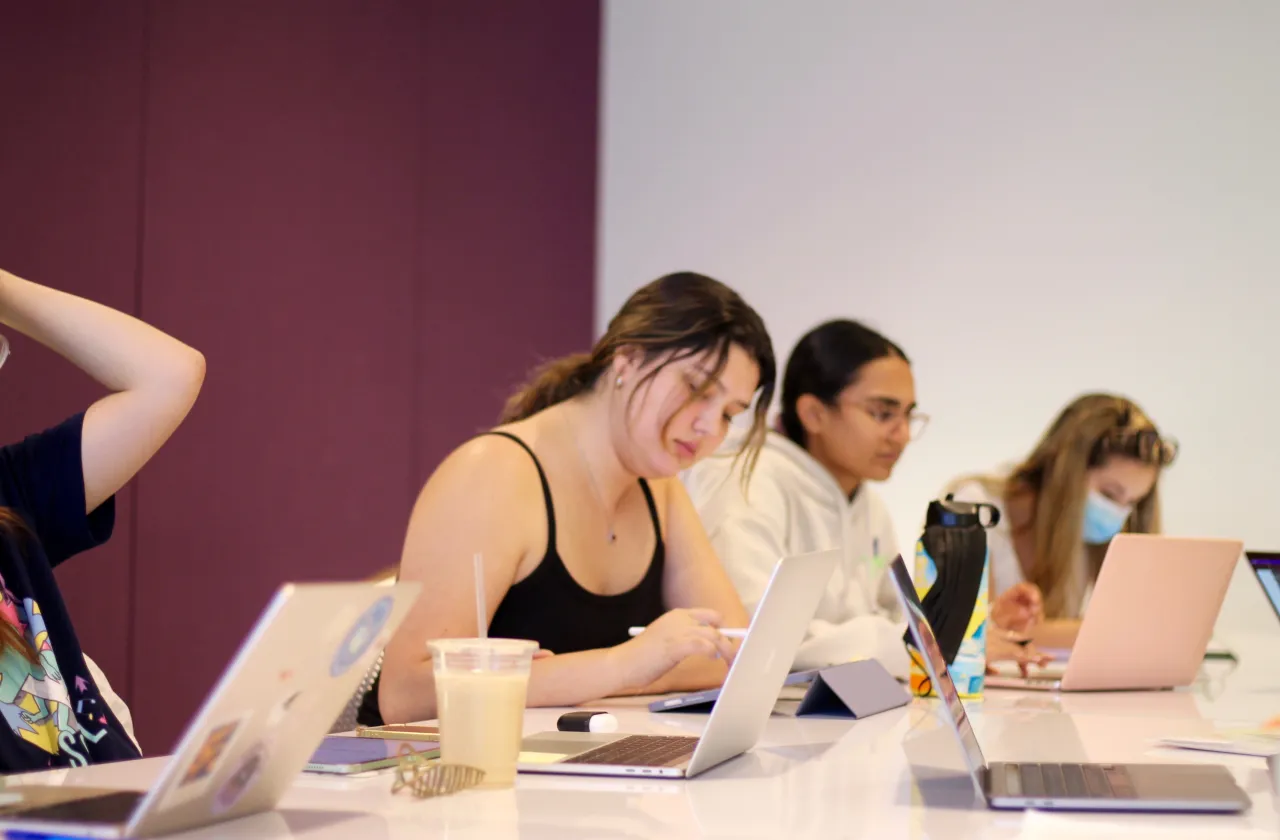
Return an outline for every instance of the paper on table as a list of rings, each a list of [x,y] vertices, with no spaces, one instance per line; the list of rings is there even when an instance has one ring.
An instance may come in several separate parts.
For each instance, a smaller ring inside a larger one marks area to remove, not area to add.
[[[1086,836],[1093,840],[1198,840],[1210,835],[1216,840],[1275,840],[1275,832],[1245,826],[1231,825],[1231,817],[1207,816],[1195,819],[1193,825],[1180,825],[1176,823],[1188,820],[1186,816],[1135,815],[1118,818],[1093,814],[1062,814],[1040,811],[1028,811],[1025,816],[1019,837],[1023,840],[1074,840]]]
[[[1265,758],[1280,753],[1280,741],[1272,738],[1262,738],[1209,736],[1211,737],[1181,737],[1163,738],[1156,742],[1156,746],[1189,750]]]
[[[1217,735],[1224,737],[1270,739],[1280,742],[1280,715],[1267,720],[1256,726],[1246,726],[1224,727],[1219,729]]]
[[[1179,736],[1162,738],[1156,745],[1163,746],[1262,757],[1267,757],[1280,752],[1280,716],[1256,726],[1219,726],[1207,736]]]

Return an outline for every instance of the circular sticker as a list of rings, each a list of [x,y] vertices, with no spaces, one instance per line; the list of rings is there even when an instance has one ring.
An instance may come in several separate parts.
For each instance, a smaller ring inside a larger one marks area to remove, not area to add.
[[[266,752],[264,743],[259,743],[249,751],[233,773],[223,784],[215,796],[212,807],[213,813],[219,814],[231,809],[252,786],[260,774],[265,763]]]
[[[330,670],[331,676],[336,677],[344,673],[358,661],[370,647],[392,613],[393,600],[391,596],[385,596],[367,609],[356,621],[344,638],[334,655]]]

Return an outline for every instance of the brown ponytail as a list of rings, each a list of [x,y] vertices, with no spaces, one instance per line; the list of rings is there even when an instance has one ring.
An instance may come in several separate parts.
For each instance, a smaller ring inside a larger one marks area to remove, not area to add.
[[[508,401],[500,421],[504,424],[520,420],[593,389],[619,351],[640,350],[645,361],[662,360],[636,384],[637,389],[668,364],[689,357],[711,353],[716,360],[713,374],[718,376],[726,364],[730,346],[740,346],[759,367],[758,398],[744,451],[748,458],[744,476],[749,475],[764,437],[765,418],[775,389],[776,367],[771,341],[762,319],[734,290],[711,278],[691,271],[666,275],[638,289],[624,304],[589,354],[576,354],[546,363],[535,372],[530,382]]]
[[[596,364],[592,355],[587,353],[577,353],[546,362],[537,368],[528,382],[506,402],[499,424],[513,423],[525,419],[550,407],[573,398],[593,388],[604,369],[604,364]]]
[[[27,529],[24,523],[10,508],[0,507],[0,533],[4,533],[12,536],[20,536],[27,533]]]
[[[38,660],[36,653],[19,628],[0,616],[0,651],[11,649],[15,651],[30,663],[36,664]],[[0,507],[0,535],[16,538],[30,537],[30,533],[22,519],[8,508]]]

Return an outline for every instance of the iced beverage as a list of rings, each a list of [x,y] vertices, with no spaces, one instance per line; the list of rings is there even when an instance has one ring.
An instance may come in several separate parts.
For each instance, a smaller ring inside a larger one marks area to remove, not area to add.
[[[467,765],[485,771],[483,787],[508,787],[513,784],[522,737],[522,728],[531,660],[538,644],[531,641],[503,639],[445,639],[430,642],[438,706],[442,763]]]

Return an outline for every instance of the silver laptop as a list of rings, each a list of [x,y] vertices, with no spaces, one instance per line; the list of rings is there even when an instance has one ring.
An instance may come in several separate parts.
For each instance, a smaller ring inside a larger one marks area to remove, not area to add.
[[[250,815],[273,808],[297,776],[353,694],[374,659],[407,614],[422,585],[402,582],[389,586],[366,583],[338,584],[286,584],[277,591],[181,740],[158,780],[145,792],[63,786],[11,785],[4,788],[9,800],[0,810],[0,831],[92,838],[127,838],[160,835]]]
[[[941,715],[959,741],[976,788],[989,807],[997,809],[1094,810],[1135,812],[1160,811],[1236,813],[1248,810],[1252,802],[1222,765],[1168,764],[986,763],[937,643],[903,561],[899,556],[891,566],[892,576],[914,642],[913,659],[920,662],[944,702],[939,705]]]
[[[1243,547],[1239,540],[1121,533],[1111,541],[1080,629],[1065,665],[1055,662],[1044,668],[1033,668],[1026,679],[1006,673],[988,677],[986,687],[1072,691],[1163,689],[1189,685],[1196,679],[1206,655],[1215,624]]]
[[[838,549],[783,558],[776,566],[746,636],[728,674],[701,737],[682,736],[547,732],[524,739],[518,769],[523,772],[583,775],[690,778],[753,748],[770,716],[799,647],[837,563]]]

